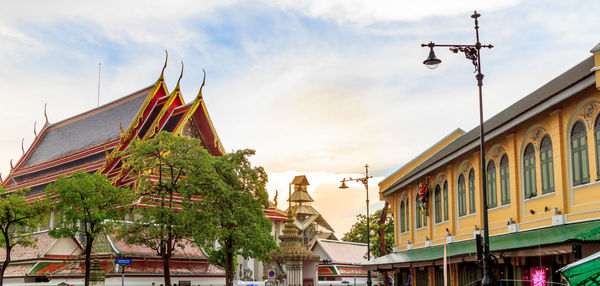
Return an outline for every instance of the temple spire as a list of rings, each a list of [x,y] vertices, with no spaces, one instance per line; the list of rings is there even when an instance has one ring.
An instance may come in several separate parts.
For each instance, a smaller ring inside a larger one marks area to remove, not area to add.
[[[164,65],[162,69],[161,74],[159,78],[159,81],[163,81],[164,79],[164,72],[166,68],[168,60],[168,52],[165,48],[165,60]]]
[[[203,68],[203,80],[197,96],[198,98],[202,99],[203,95],[202,94],[202,90],[205,84],[206,74],[205,70]]]
[[[45,125],[48,125],[49,123],[48,117],[47,114],[47,103],[45,103],[44,106],[44,113],[45,121]]]
[[[173,92],[181,90],[180,89],[180,80],[182,79],[184,68],[184,64],[182,60],[181,63],[181,68],[180,77],[178,79],[176,86],[174,90],[175,91]]]

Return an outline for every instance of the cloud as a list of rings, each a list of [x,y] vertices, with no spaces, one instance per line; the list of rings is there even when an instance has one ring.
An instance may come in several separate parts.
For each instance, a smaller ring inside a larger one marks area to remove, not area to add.
[[[154,83],[163,64],[165,48],[170,54],[166,75],[168,87],[172,89],[180,72],[180,59],[185,62],[182,90],[187,101],[192,100],[200,85],[203,67],[208,72],[204,97],[215,126],[227,150],[245,148],[257,149],[254,164],[263,165],[271,176],[270,190],[277,188],[282,193],[295,173],[307,173],[313,185],[311,192],[323,202],[332,202],[339,192],[335,186],[341,178],[360,169],[367,162],[376,177],[385,176],[458,127],[468,131],[478,124],[477,92],[472,65],[461,55],[455,55],[444,49],[435,50],[444,63],[435,71],[426,70],[421,63],[428,53],[419,45],[433,40],[440,43],[472,43],[473,36],[472,8],[481,9],[480,28],[482,41],[496,46],[483,52],[484,92],[484,115],[487,119],[585,58],[598,39],[596,11],[600,4],[593,0],[577,1],[365,1],[231,1],[185,1],[167,4],[157,1],[107,1],[92,3],[61,1],[13,2],[0,12],[0,83],[3,110],[0,114],[3,136],[0,140],[0,169],[6,177],[9,159],[16,161],[21,154],[20,140],[25,137],[25,149],[33,140],[33,125],[36,120],[38,131],[43,121],[43,105],[47,102],[50,121],[55,122],[95,107],[97,98],[98,63],[102,61],[101,104],[116,99]],[[358,185],[353,204],[318,205],[332,220],[345,219],[349,223],[333,226],[342,233],[364,202]],[[373,182],[373,196],[377,193]]]
[[[284,1],[277,1],[284,9],[297,9],[312,17],[321,17],[334,20],[340,23],[344,23],[371,24],[377,22],[400,21],[414,21],[421,20],[426,17],[456,15],[462,13],[467,13],[472,12],[474,7],[479,10],[491,11],[516,5],[521,1],[515,0],[505,0],[499,1],[489,0],[483,1],[479,0],[447,1],[432,0],[414,1],[382,0],[371,1],[357,0],[332,0],[328,1],[310,0],[286,0]]]

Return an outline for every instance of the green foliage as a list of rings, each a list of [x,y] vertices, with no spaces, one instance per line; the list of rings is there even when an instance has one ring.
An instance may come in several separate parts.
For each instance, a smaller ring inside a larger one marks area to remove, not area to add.
[[[164,255],[167,251],[171,251],[178,245],[183,248],[184,239],[191,237],[194,218],[190,217],[184,208],[189,205],[189,200],[182,200],[182,196],[186,196],[191,199],[190,194],[194,194],[199,188],[204,188],[208,183],[207,177],[212,171],[210,164],[211,160],[210,154],[203,148],[200,140],[175,136],[169,133],[161,132],[155,138],[145,141],[135,140],[129,150],[130,155],[126,162],[126,166],[132,168],[132,172],[136,175],[136,185],[134,189],[137,196],[141,198],[139,202],[140,208],[136,208],[133,213],[133,223],[124,227],[123,231],[129,243],[141,244],[156,250],[158,255]],[[170,245],[165,245],[165,238],[172,240]]]
[[[196,241],[210,248],[213,241],[217,240],[225,257],[226,284],[230,284],[233,274],[233,257],[238,254],[246,258],[250,257],[265,260],[270,257],[270,252],[277,247],[271,234],[272,222],[263,214],[263,208],[268,207],[268,195],[266,191],[267,174],[262,167],[253,167],[247,158],[254,154],[254,150],[241,150],[218,157],[213,157],[214,176],[213,183],[208,188],[198,189],[198,193],[203,199],[195,202],[197,212],[196,216],[199,223],[195,233]]]
[[[342,240],[352,242],[367,243],[367,230],[366,215],[359,214],[356,218],[356,221],[348,232],[343,235]],[[375,257],[381,257],[381,252],[379,248],[379,239],[377,231],[379,229],[378,220],[381,218],[382,210],[379,210],[370,215],[369,221],[370,227],[370,244],[371,254]],[[394,220],[392,214],[388,213],[384,231],[385,235],[386,247],[388,253],[392,253],[392,248],[394,244]]]
[[[3,284],[4,271],[10,262],[11,251],[14,246],[19,245],[23,247],[28,247],[33,245],[37,241],[31,236],[31,232],[44,223],[45,216],[49,210],[47,201],[42,199],[31,202],[27,202],[25,196],[27,189],[18,190],[7,194],[6,189],[0,188],[0,244],[5,250],[6,255],[3,263],[0,267],[0,285]]]
[[[97,173],[91,174],[83,172],[75,172],[69,177],[61,177],[45,189],[49,197],[55,196],[54,207],[60,222],[48,233],[54,237],[72,237],[79,233],[84,234],[86,238],[84,248],[85,270],[85,286],[90,284],[91,252],[94,240],[100,235],[113,232],[117,220],[123,220],[133,199],[133,192],[127,188],[118,188],[112,185],[106,176]]]
[[[198,244],[206,248],[214,263],[225,266],[227,281],[231,282],[234,272],[235,255],[265,259],[276,246],[271,234],[271,222],[264,215],[262,209],[268,205],[268,197],[265,187],[267,176],[262,167],[252,167],[247,157],[255,153],[251,150],[243,150],[217,157],[212,156],[203,148],[200,140],[176,136],[162,131],[155,138],[143,142],[136,139],[128,150],[129,156],[124,166],[131,169],[136,177],[135,193],[142,199],[137,202],[143,208],[135,208],[132,223],[123,226],[122,235],[128,243],[139,244],[152,248],[162,257],[165,265],[165,284],[170,284],[169,261],[176,246],[183,247],[190,237]],[[220,245],[219,249],[210,248],[216,240]]]
[[[191,202],[200,198],[194,196],[200,190],[208,187],[214,178],[214,171],[211,165],[213,157],[203,148],[201,140],[175,136],[166,132],[161,132],[155,138],[145,141],[135,140],[127,151],[129,155],[123,167],[130,168],[136,179],[134,190],[139,199],[133,213],[132,223],[122,226],[121,235],[128,243],[146,246],[154,250],[163,258],[165,274],[165,284],[170,285],[169,261],[176,247],[184,248],[185,243],[191,238],[198,219],[194,215],[195,211],[190,211]]]
[[[35,241],[30,237],[31,232],[44,223],[49,209],[47,201],[42,199],[31,202],[26,202],[25,194],[29,189],[18,190],[7,194],[5,189],[0,188],[0,232],[2,232],[2,236],[0,236],[0,244],[4,247],[11,247],[15,245],[20,245],[26,247],[31,246]]]
[[[113,232],[116,220],[122,220],[127,212],[130,204],[133,199],[132,192],[126,188],[118,188],[112,185],[106,176],[96,173],[92,174],[83,172],[75,172],[69,177],[61,177],[46,188],[48,196],[55,196],[57,200],[53,202],[58,218],[59,223],[50,231],[50,235],[54,237],[73,237],[78,233],[82,233],[86,235],[86,239],[95,239],[97,235],[104,233],[109,233]]]
[[[220,266],[224,268],[226,267],[226,255],[223,248],[215,249],[211,247],[206,247],[204,248],[209,257],[209,263]],[[237,257],[238,256],[234,255],[233,268],[234,272],[235,272],[237,265]]]

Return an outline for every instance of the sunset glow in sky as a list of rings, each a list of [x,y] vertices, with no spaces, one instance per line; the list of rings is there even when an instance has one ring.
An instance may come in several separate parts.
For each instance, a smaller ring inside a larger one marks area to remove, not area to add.
[[[396,0],[260,0],[254,1],[201,1],[13,1],[4,4],[0,12],[0,69],[1,105],[0,170],[5,178],[12,158],[16,162],[21,155],[21,139],[27,148],[34,139],[34,121],[39,131],[44,122],[43,109],[47,102],[49,122],[55,122],[97,107],[98,63],[102,63],[100,104],[106,103],[152,84],[158,77],[164,61],[164,49],[170,51],[166,76],[167,87],[172,90],[179,74],[181,60],[185,63],[182,91],[187,102],[193,100],[202,81],[202,68],[208,72],[203,92],[207,107],[226,150],[256,148],[255,164],[264,166],[270,175],[269,189],[271,198],[278,189],[279,206],[285,209],[288,184],[296,174],[306,174],[311,184],[308,190],[316,201],[315,206],[333,226],[339,238],[347,231],[356,215],[365,211],[365,193],[362,185],[355,183],[343,191],[337,188],[342,177],[363,175],[365,162],[371,166],[370,199],[374,209],[380,206],[377,182],[458,127],[468,131],[478,125],[477,89],[471,62],[445,49],[435,50],[443,62],[438,69],[431,71],[421,65],[429,50],[420,47],[420,43],[474,43],[474,33],[471,15],[475,9],[482,14],[480,21],[481,41],[496,47],[482,52],[482,71],[484,75],[484,117],[489,118],[589,56],[589,50],[600,41],[600,3],[596,0],[521,0],[418,1]]]

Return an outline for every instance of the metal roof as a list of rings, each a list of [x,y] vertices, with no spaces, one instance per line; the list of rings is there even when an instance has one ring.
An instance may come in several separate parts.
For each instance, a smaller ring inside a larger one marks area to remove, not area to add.
[[[493,132],[514,119],[533,109],[535,107],[549,100],[560,92],[583,80],[593,72],[591,70],[594,66],[594,60],[592,55],[583,61],[567,71],[497,114],[488,120],[484,122],[485,135]],[[461,155],[473,150],[477,145],[472,148],[465,150],[468,145],[479,140],[479,125],[465,134],[453,141],[436,153],[431,156],[398,180],[382,191],[383,195],[388,195],[405,185],[409,184],[423,175],[422,172],[438,162],[455,153],[460,153],[454,155]],[[537,115],[544,110],[535,110]],[[521,122],[510,122],[515,125]],[[488,140],[492,138],[486,137]]]

